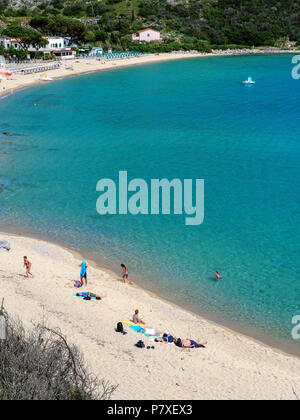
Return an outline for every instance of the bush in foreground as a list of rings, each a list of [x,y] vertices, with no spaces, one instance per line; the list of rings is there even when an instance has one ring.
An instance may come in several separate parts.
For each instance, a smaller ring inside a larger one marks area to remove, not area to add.
[[[26,333],[21,323],[7,319],[7,337],[5,341],[0,341],[0,400],[108,400],[117,387],[105,381],[100,381],[88,372],[81,355],[76,346],[68,344],[67,340],[59,331],[51,329],[43,325],[38,325],[31,332]]]

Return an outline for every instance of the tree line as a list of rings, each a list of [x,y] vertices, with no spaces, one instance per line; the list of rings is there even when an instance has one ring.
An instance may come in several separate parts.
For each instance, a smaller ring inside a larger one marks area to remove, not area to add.
[[[212,46],[223,47],[227,45],[240,46],[257,46],[276,45],[281,39],[289,39],[300,44],[300,5],[299,0],[192,0],[185,1],[177,0],[109,0],[96,1],[80,0],[50,0],[45,3],[38,2],[35,8],[29,10],[25,6],[17,10],[10,7],[10,0],[0,0],[0,19],[9,22],[11,18],[25,17],[28,25],[25,38],[32,37],[34,42],[39,42],[41,34],[46,35],[59,35],[68,36],[77,43],[95,45],[101,44],[105,48],[126,49],[137,49],[153,52],[167,51],[177,49],[193,49],[209,52]],[[163,36],[163,40],[160,44],[138,45],[132,43],[129,34],[149,26],[160,31]],[[17,31],[10,23],[5,30],[6,35]]]

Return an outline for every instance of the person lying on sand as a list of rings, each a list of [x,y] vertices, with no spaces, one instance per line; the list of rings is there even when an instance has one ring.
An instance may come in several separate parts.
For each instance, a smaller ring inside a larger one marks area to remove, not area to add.
[[[93,298],[97,298],[95,299],[99,300],[103,298],[107,297],[107,295],[105,293],[100,295],[99,294],[95,294],[90,292],[78,292],[80,293],[76,293],[76,296],[88,297]]]
[[[174,338],[174,342],[176,346],[184,348],[205,348],[205,345],[208,343],[206,342],[202,342],[198,339],[197,341],[188,339],[184,339],[182,340],[179,338]]]
[[[29,275],[33,277],[34,277],[32,273],[31,272],[32,263],[30,262],[26,256],[24,256],[24,265],[26,268],[26,277],[29,277]]]
[[[139,315],[139,311],[140,310],[136,309],[134,314],[132,318],[133,319],[133,323],[138,324],[147,324],[139,317],[138,313]]]
[[[162,337],[155,338],[155,342],[172,343],[173,343],[175,338],[171,335],[167,333],[164,333]]]

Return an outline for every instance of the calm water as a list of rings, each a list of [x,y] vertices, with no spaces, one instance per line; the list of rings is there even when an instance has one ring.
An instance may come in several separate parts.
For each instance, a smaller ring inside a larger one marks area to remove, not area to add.
[[[11,137],[0,136],[0,178],[7,188],[0,196],[1,222],[23,227],[86,249],[95,250],[113,262],[126,262],[132,272],[142,275],[150,285],[175,297],[182,296],[197,309],[290,341],[291,317],[300,313],[300,271],[299,266],[300,244],[300,162],[300,82],[291,78],[291,56],[274,56],[209,58],[163,63],[82,76],[22,91],[0,102],[0,131],[10,131],[17,134]],[[101,177],[117,179],[119,170],[127,170],[129,179],[139,177],[150,182],[150,178],[205,178],[205,223],[197,227],[185,227],[183,216],[98,216],[95,207],[97,198],[96,183]],[[240,84],[250,75],[256,80],[256,85],[251,87]],[[214,281],[213,273],[217,268],[224,278],[219,284]]]

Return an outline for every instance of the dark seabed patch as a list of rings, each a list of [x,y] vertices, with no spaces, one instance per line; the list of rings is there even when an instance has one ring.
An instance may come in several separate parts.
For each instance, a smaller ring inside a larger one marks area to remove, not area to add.
[[[36,146],[28,145],[24,145],[11,142],[3,142],[1,143],[0,144],[0,152],[4,153],[13,152],[25,152],[29,150],[35,149],[38,147]]]

